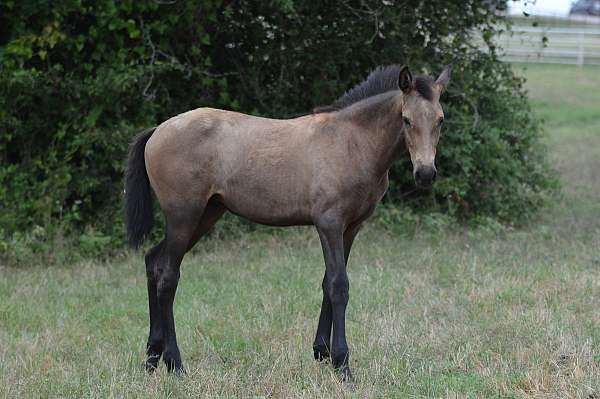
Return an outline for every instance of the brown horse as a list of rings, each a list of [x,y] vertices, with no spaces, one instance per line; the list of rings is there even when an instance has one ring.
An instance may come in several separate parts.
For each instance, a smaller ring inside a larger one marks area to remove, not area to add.
[[[450,78],[451,68],[447,66],[436,80],[425,77],[413,77],[408,68],[395,65],[376,70],[362,83],[351,90],[330,106],[317,109],[311,114],[288,120],[267,119],[224,110],[201,108],[178,115],[136,137],[130,148],[126,185],[126,220],[129,242],[138,248],[152,227],[151,186],[166,217],[166,237],[145,255],[150,321],[146,366],[148,372],[157,369],[161,355],[169,371],[184,372],[176,338],[173,311],[173,303],[178,283],[182,258],[225,212],[229,211],[255,222],[274,226],[315,225],[319,235],[325,260],[325,274],[322,282],[323,298],[313,351],[315,359],[320,360],[330,357],[334,367],[340,371],[344,380],[351,379],[348,349],[345,333],[345,312],[349,297],[349,285],[346,266],[353,241],[364,220],[370,216],[388,188],[388,172],[400,149],[408,148],[413,165],[413,173],[417,185],[428,186],[436,179],[435,157],[443,116],[439,99]]]

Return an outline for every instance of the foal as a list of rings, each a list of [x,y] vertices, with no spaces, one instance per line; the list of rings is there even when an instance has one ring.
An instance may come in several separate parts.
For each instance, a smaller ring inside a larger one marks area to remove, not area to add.
[[[138,248],[152,227],[152,188],[166,217],[166,237],[145,255],[150,321],[146,366],[148,372],[157,369],[161,355],[169,371],[184,372],[176,340],[173,304],[180,274],[179,269],[184,254],[228,211],[258,223],[276,226],[314,225],[319,235],[325,260],[325,274],[322,282],[323,296],[318,326],[313,346],[315,360],[328,358],[346,381],[351,379],[348,348],[345,332],[345,312],[349,297],[349,285],[346,266],[353,241],[364,220],[370,216],[388,188],[388,171],[400,149],[407,148],[410,154],[416,184],[430,186],[436,177],[435,156],[444,114],[438,99],[450,80],[451,68],[447,66],[436,80],[425,77],[414,77],[406,66],[393,65],[375,70],[367,79],[329,106],[318,109],[312,114],[289,120],[267,119],[224,110],[201,108],[178,115],[136,137],[130,148],[126,181],[126,223],[130,244]]]

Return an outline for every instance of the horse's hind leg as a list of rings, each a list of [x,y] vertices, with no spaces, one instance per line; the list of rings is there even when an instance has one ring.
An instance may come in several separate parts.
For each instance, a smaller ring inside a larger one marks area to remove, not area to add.
[[[145,367],[148,372],[154,371],[157,367],[164,348],[164,344],[161,321],[161,316],[158,302],[156,281],[155,276],[156,262],[164,246],[164,240],[147,252],[145,258],[147,277],[147,283],[149,307],[150,325],[150,330],[146,350],[146,358]]]
[[[203,235],[208,232],[223,215],[226,211],[226,207],[213,200],[209,200],[201,219],[196,228],[188,247],[189,251]]]
[[[167,215],[167,231],[163,250],[156,267],[156,281],[158,305],[161,318],[161,323],[164,343],[163,358],[169,372],[174,371],[179,374],[184,372],[179,349],[177,344],[173,311],[173,304],[178,284],[180,273],[180,265],[184,255],[187,251],[197,226],[200,212],[180,212],[175,215]]]
[[[183,256],[196,242],[200,237],[210,229],[223,214],[226,208],[210,200],[203,211],[191,211],[177,217],[167,216],[167,237],[159,244],[148,252],[146,256],[150,321],[150,330],[147,347],[146,369],[150,372],[157,368],[161,355],[169,371],[183,372],[180,353],[177,345],[172,307],[179,277],[179,269]],[[202,214],[200,218],[196,216]]]
[[[173,316],[173,303],[179,279],[179,268],[184,255],[186,253],[204,209],[190,209],[166,213],[166,237],[162,242],[147,253],[146,258],[150,322],[150,330],[147,347],[146,370],[151,371],[157,368],[161,353],[169,371],[174,370],[179,373],[184,372],[179,351],[176,340],[175,327]]]

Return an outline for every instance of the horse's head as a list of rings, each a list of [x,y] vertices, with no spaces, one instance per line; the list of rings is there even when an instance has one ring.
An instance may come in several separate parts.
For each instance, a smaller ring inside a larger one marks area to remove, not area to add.
[[[439,99],[449,81],[451,73],[451,66],[446,66],[436,80],[424,77],[414,78],[406,65],[399,73],[399,85],[403,94],[402,105],[402,114],[404,138],[413,164],[413,174],[416,184],[423,187],[429,187],[435,179],[437,171],[435,165],[436,148],[439,138],[444,115]]]

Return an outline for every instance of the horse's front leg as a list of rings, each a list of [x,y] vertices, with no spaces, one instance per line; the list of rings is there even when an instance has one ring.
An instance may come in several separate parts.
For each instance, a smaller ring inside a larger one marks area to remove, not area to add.
[[[325,286],[331,309],[331,315],[333,330],[333,336],[330,351],[331,360],[334,367],[341,372],[343,381],[350,381],[352,377],[348,364],[349,360],[349,354],[345,331],[345,313],[349,297],[349,283],[346,270],[344,251],[344,232],[342,220],[333,217],[326,217],[316,225],[321,242],[324,255],[326,270],[326,279]]]
[[[325,273],[322,283],[323,296],[319,319],[316,335],[313,345],[314,358],[319,361],[329,358],[330,354],[332,319],[332,310],[327,289],[327,273]],[[350,252],[355,238],[361,226],[359,223],[346,229],[343,236],[344,252],[344,262],[347,267]]]

